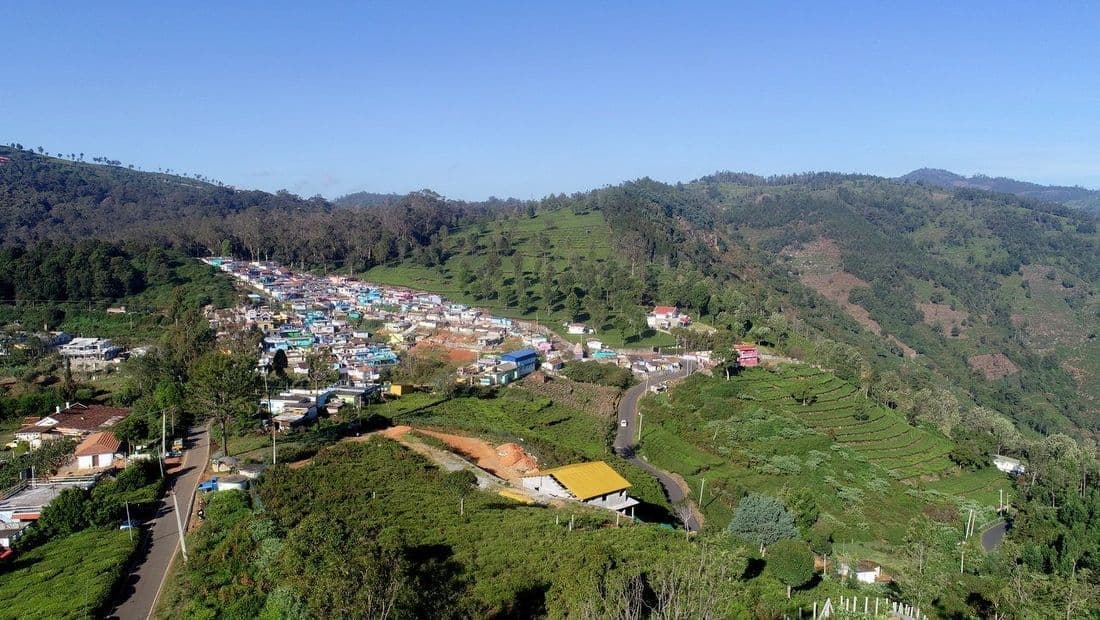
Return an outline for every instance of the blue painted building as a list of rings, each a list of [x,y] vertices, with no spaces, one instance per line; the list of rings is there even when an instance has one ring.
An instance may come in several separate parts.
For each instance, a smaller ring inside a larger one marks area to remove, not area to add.
[[[533,372],[538,366],[537,351],[531,348],[527,348],[506,353],[501,355],[501,361],[506,362],[512,362],[516,364],[516,379],[525,376]]]

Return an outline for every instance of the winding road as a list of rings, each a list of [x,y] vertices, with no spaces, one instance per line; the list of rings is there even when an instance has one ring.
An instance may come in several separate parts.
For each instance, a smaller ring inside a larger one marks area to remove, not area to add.
[[[652,376],[646,381],[630,388],[623,394],[618,406],[618,417],[620,421],[614,442],[614,452],[623,457],[652,475],[660,482],[670,503],[675,505],[686,500],[687,492],[670,473],[655,467],[635,455],[635,441],[638,425],[638,403],[645,394],[648,386],[685,377],[690,373],[686,368],[677,371],[658,373]],[[699,531],[700,524],[693,505],[691,515],[684,522],[685,529],[694,532]],[[626,426],[621,425],[622,420],[626,420]]]

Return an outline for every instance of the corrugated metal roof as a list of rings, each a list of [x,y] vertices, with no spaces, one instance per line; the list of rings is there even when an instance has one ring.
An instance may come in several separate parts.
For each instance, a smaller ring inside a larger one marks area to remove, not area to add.
[[[570,491],[574,496],[583,501],[599,496],[623,490],[632,486],[629,482],[603,461],[572,464],[543,471],[536,475],[551,475]]]

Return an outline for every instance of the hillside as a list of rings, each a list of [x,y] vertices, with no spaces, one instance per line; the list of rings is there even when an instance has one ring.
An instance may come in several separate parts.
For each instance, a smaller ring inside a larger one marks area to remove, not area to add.
[[[899,181],[921,183],[948,188],[965,188],[980,189],[1000,193],[1007,193],[1038,200],[1059,203],[1100,213],[1100,190],[1091,190],[1077,186],[1064,186],[1044,185],[1002,177],[991,177],[983,175],[974,175],[967,177],[943,169],[922,168],[898,177]]]
[[[776,346],[792,356],[818,362],[849,378],[870,367],[876,400],[903,409],[912,406],[912,394],[929,385],[949,385],[960,402],[988,405],[1042,433],[1100,424],[1100,319],[1096,294],[1100,273],[1100,240],[1095,216],[1048,202],[970,188],[945,189],[863,175],[807,174],[767,178],[743,173],[720,173],[674,186],[643,179],[581,194],[552,196],[539,201],[492,200],[481,203],[454,202],[426,190],[399,197],[372,195],[342,201],[343,208],[282,193],[245,192],[175,176],[59,159],[4,147],[8,162],[0,166],[0,217],[5,245],[89,236],[173,248],[189,254],[230,253],[250,259],[270,259],[316,270],[363,274],[369,279],[435,291],[509,315],[547,323],[558,329],[568,320],[586,321],[602,340],[617,346],[667,346],[676,339],[646,329],[643,309],[657,303],[676,304],[724,338],[745,338]],[[678,335],[693,346],[713,346],[705,330]]]
[[[364,273],[366,279],[438,291],[513,316],[549,322],[556,327],[569,320],[586,321],[606,343],[639,346],[672,344],[666,335],[645,330],[636,308],[657,303],[677,304],[705,324],[779,347],[795,357],[815,360],[852,379],[869,365],[879,401],[903,408],[912,406],[914,392],[949,379],[959,400],[991,406],[1042,433],[1100,423],[1096,334],[1100,325],[1096,292],[1100,276],[1100,242],[1094,217],[1065,207],[971,189],[943,190],[871,177],[822,174],[772,178],[723,173],[674,187],[645,179],[577,196],[550,198],[520,210],[500,212],[456,227],[428,251],[438,259],[389,261]],[[711,343],[703,333],[681,334],[703,347]]]
[[[854,385],[811,367],[794,365],[769,370],[749,368],[728,381],[697,376],[666,394],[646,399],[643,409],[648,424],[641,438],[641,451],[654,464],[680,474],[697,490],[705,477],[707,487],[702,506],[710,525],[724,527],[745,491],[788,497],[788,505],[807,501],[799,497],[814,496],[813,513],[821,516],[817,527],[839,540],[890,549],[901,543],[911,516],[925,512],[954,515],[974,507],[984,521],[993,517],[999,489],[1011,490],[1011,480],[988,465],[976,471],[960,470],[949,457],[956,444],[933,427],[911,425],[902,414],[871,402]]]
[[[291,210],[311,207],[308,203],[292,195],[238,190],[172,174],[137,171],[115,165],[103,165],[57,158],[8,147],[0,147],[0,156],[7,159],[0,168],[0,244],[31,243],[47,240],[79,240],[91,237],[117,239],[147,235],[164,238],[166,232],[179,228],[185,223],[193,224],[204,218],[220,217],[254,208]]]

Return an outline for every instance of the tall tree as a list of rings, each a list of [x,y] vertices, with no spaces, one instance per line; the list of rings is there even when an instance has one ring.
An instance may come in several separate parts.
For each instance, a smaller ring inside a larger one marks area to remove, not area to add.
[[[221,351],[213,351],[202,356],[196,363],[191,374],[190,389],[192,402],[200,416],[208,416],[221,426],[223,454],[229,456],[229,423],[244,419],[256,408],[255,397],[255,357],[239,352],[228,353]]]
[[[814,572],[814,561],[812,552],[805,542],[793,540],[781,540],[772,545],[768,550],[767,557],[767,569],[787,586],[787,598],[791,599],[791,591],[793,587],[799,587],[809,582]]]

